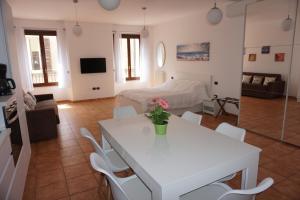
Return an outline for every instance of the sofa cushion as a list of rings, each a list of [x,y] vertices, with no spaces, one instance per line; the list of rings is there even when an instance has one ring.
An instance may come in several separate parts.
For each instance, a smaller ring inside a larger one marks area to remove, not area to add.
[[[263,85],[266,86],[270,83],[273,82],[275,82],[276,78],[277,77],[265,77]]]
[[[30,110],[34,110],[36,105],[36,101],[34,99],[30,94],[26,93],[24,96],[24,102],[26,105]]]
[[[243,83],[247,83],[248,85],[251,81],[252,76],[250,75],[243,75],[242,82]]]
[[[261,85],[263,81],[263,78],[265,77],[261,76],[255,76],[257,75],[253,76],[252,84],[259,85]]]
[[[57,104],[55,101],[56,100],[43,100],[45,101],[41,101],[36,104],[35,109],[37,110],[46,109],[53,108],[55,112],[56,115],[58,115],[58,111]]]

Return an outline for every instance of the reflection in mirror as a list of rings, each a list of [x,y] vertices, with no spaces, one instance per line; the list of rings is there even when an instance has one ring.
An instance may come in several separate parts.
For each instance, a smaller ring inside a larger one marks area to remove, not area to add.
[[[165,47],[163,42],[160,42],[157,47],[157,56],[156,54],[157,60],[157,64],[159,68],[160,66],[160,68],[164,66],[165,62],[165,55],[166,55],[165,51]]]
[[[297,16],[294,42],[294,46],[292,60],[291,70],[288,88],[288,99],[285,123],[284,127],[285,127],[283,140],[287,142],[295,145],[300,146],[300,56],[299,58],[300,52],[300,13],[299,15],[300,10],[299,1],[298,3]]]
[[[291,59],[292,45],[294,30],[294,25],[288,30],[282,28],[282,23],[290,14],[290,18],[295,19],[295,11],[291,9],[295,7],[296,0],[265,0],[248,5],[247,10],[245,37],[245,51],[243,67],[242,93],[241,102],[241,106],[239,124],[242,127],[257,133],[280,140],[282,136],[285,106],[285,102],[287,89],[286,90],[289,75]]]

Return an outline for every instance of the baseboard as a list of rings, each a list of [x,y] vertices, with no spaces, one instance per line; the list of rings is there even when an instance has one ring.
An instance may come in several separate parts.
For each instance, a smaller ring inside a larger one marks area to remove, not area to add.
[[[68,100],[69,103],[73,103],[86,102],[92,101],[103,100],[115,99],[117,97],[113,96],[111,97],[106,97],[100,98],[90,99],[76,100]]]

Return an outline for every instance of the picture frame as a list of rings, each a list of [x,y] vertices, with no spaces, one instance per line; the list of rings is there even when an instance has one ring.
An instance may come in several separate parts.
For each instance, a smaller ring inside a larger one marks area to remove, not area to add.
[[[264,54],[269,54],[270,52],[270,46],[263,46],[261,50],[261,53]]]
[[[256,61],[256,54],[249,54],[248,61],[252,62]]]
[[[277,62],[284,62],[285,60],[285,53],[276,53],[274,57],[276,63]]]
[[[202,43],[198,43],[181,45],[177,45],[177,51],[176,56],[178,61],[209,61],[210,59],[210,53],[209,55],[210,47],[210,43],[208,42],[204,42]]]

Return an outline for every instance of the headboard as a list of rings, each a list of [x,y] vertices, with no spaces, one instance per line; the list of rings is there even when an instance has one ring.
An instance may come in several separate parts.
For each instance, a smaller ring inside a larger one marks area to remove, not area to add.
[[[207,87],[207,91],[210,98],[212,93],[213,78],[211,74],[200,73],[196,73],[180,72],[173,72],[171,73],[167,73],[167,80],[174,79],[194,80],[197,80],[203,82]]]

